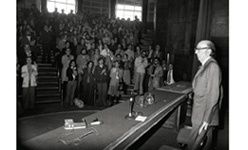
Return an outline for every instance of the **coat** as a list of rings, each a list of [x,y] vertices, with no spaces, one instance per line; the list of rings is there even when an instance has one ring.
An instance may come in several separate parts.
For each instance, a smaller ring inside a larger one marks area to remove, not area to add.
[[[68,55],[63,55],[61,61],[61,62],[63,66],[61,74],[62,80],[62,82],[67,81],[68,81],[68,78],[66,74],[67,70],[67,69],[69,66],[70,61],[75,58],[74,57],[73,55],[66,56]]]
[[[30,76],[29,77],[28,69],[27,65],[23,65],[25,66],[22,66],[21,70],[22,74],[21,75],[23,79],[23,82],[22,87],[27,88],[29,87],[29,80],[31,81],[30,86],[34,87],[37,86],[36,79],[37,74],[38,76],[37,67],[36,65],[31,65],[32,69],[32,72]],[[31,80],[30,78],[31,76]]]
[[[210,125],[213,126],[217,126],[219,123],[219,110],[221,102],[220,103],[222,87],[221,86],[221,71],[216,61],[212,58],[210,58],[198,71],[195,76],[193,80],[192,84],[194,95],[193,99],[192,120],[192,124],[195,125],[200,125],[204,122],[206,122]]]
[[[154,75],[152,76],[154,77],[150,76],[149,81],[149,90],[152,90],[154,88],[159,88],[162,84],[162,82],[163,70],[161,66],[159,66],[155,68],[154,67],[156,66],[150,66],[149,70],[149,74],[152,75]],[[154,72],[151,71],[154,69]]]

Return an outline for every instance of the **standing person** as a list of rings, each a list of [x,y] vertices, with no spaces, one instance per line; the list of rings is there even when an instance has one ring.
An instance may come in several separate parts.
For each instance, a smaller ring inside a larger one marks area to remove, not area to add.
[[[148,62],[151,62],[149,63],[153,62],[154,57],[153,56],[154,51],[153,50],[151,45],[149,45],[148,51],[148,55],[147,59],[148,57]]]
[[[82,92],[82,100],[84,100],[85,104],[88,105],[94,105],[94,98],[95,84],[95,80],[93,74],[94,65],[93,61],[89,61],[87,64],[87,68],[84,69],[82,79],[81,85],[82,89],[80,92]]]
[[[128,55],[128,60],[130,60],[132,62],[134,59],[135,55],[133,50],[132,49],[132,45],[128,45],[128,49],[124,52]]]
[[[160,45],[157,44],[155,48],[155,51],[153,53],[153,58],[157,58],[161,59],[162,58],[162,54],[160,49]]]
[[[130,73],[131,63],[128,59],[128,55],[126,54],[124,54],[122,62],[123,62],[123,84],[124,82],[123,86],[124,94],[127,94],[127,90],[129,84],[130,86],[131,81],[131,77]]]
[[[167,73],[167,77],[166,84],[169,85],[176,83],[175,82],[173,76],[173,65],[171,64],[169,64],[169,68]]]
[[[154,64],[150,66],[149,69],[150,78],[149,79],[149,90],[151,90],[155,88],[159,88],[162,84],[163,70],[161,66],[158,58],[155,58],[153,63]]]
[[[108,69],[104,62],[104,58],[102,57],[101,56],[98,60],[98,65],[95,67],[94,72],[94,76],[96,81],[97,87],[97,93],[98,97],[96,103],[97,106],[107,106],[106,97],[107,99],[107,92],[108,84],[107,86],[108,80]]]
[[[221,83],[221,71],[216,60],[211,56],[215,50],[215,46],[212,42],[207,40],[203,40],[198,43],[195,49],[195,53],[197,57],[201,64],[201,66],[194,78],[192,84],[194,95],[193,99],[192,118],[191,117],[192,125],[192,131],[189,139],[188,144],[189,149],[192,149],[193,144],[194,144],[197,137],[203,130],[207,130],[207,136],[208,138],[205,149],[211,149],[212,133],[214,128],[219,125],[219,111],[222,92]]]
[[[148,66],[148,62],[147,59],[145,55],[146,55],[145,51],[143,51],[142,54],[135,59],[135,83],[134,90],[138,92],[139,89],[139,94],[142,95],[143,93],[143,82],[146,70],[144,69]]]
[[[23,79],[23,85],[22,83],[23,93],[23,103],[24,109],[32,109],[34,108],[35,100],[35,88],[37,85],[36,81],[36,77],[38,74],[37,70],[37,66],[33,64],[32,63],[32,59],[29,57],[27,57],[26,59],[26,63],[23,67],[22,65],[21,72],[22,73],[21,75]]]
[[[84,47],[81,51],[81,54],[77,56],[76,63],[78,67],[78,74],[79,72],[78,79],[77,90],[78,90],[78,96],[81,97],[81,93],[79,91],[81,91],[80,88],[80,86],[82,79],[84,69],[87,68],[87,64],[90,59],[88,54],[87,53],[86,49]]]
[[[115,51],[115,56],[119,54],[123,57],[124,53],[123,49],[122,49],[120,44],[118,44],[117,49]]]
[[[77,84],[77,80],[78,74],[75,60],[71,60],[69,64],[69,68],[68,66],[66,73],[68,80],[66,92],[65,102],[65,106],[72,105],[73,105],[73,101],[74,95],[76,88]]]
[[[98,64],[98,61],[101,56],[100,54],[100,50],[99,49],[95,49],[95,50],[92,56],[91,61],[93,61],[94,65],[94,69]]]
[[[120,65],[118,61],[114,61],[114,65],[110,72],[110,80],[108,94],[110,95],[111,105],[113,105],[115,103],[119,103],[119,93],[118,88],[119,90],[119,84],[122,78],[123,71],[121,70],[119,65]]]
[[[43,62],[50,62],[51,44],[50,46],[51,42],[50,43],[51,39],[51,35],[50,28],[49,29],[48,25],[44,25],[43,30],[41,33],[40,39],[41,39],[42,46],[43,50]]]
[[[63,68],[62,66],[62,70],[61,75],[63,87],[64,94],[63,92],[64,96],[63,94],[64,97],[66,94],[66,90],[68,78],[66,74],[67,70],[69,66],[70,61],[74,59],[74,57],[75,56],[71,55],[71,51],[68,47],[65,51],[65,54],[63,55],[61,60]]]

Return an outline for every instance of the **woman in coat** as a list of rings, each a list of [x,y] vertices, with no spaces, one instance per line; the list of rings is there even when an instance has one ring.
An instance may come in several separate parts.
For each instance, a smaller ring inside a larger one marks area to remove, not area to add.
[[[123,70],[119,68],[119,63],[120,62],[116,61],[112,64],[114,65],[111,70],[110,73],[110,80],[108,93],[110,96],[111,101],[111,105],[113,105],[113,103],[119,103],[119,84],[122,78]]]
[[[154,64],[150,66],[149,70],[150,74],[149,85],[149,90],[151,90],[155,88],[159,88],[161,86],[163,74],[163,70],[161,66],[158,58],[155,58],[153,63]]]
[[[66,92],[65,102],[65,106],[72,105],[73,105],[73,101],[74,95],[76,89],[77,83],[78,74],[75,60],[71,60],[69,64],[69,66],[66,73],[68,80]]]
[[[68,78],[66,74],[67,70],[69,66],[70,61],[74,59],[74,57],[75,56],[71,55],[71,50],[68,48],[67,48],[64,55],[63,55],[61,60],[63,68],[62,66],[62,70],[61,75],[62,81],[64,94],[63,97],[66,95],[66,87],[68,80]]]
[[[93,61],[89,61],[87,64],[87,68],[84,69],[82,79],[81,85],[82,89],[81,91],[82,93],[82,99],[85,103],[87,105],[94,105],[94,98],[95,84],[95,80],[93,74],[94,65]]]
[[[37,85],[36,81],[36,77],[38,74],[37,70],[37,66],[33,64],[32,63],[32,59],[29,57],[27,57],[26,60],[26,65],[22,66],[21,71],[22,74],[21,75],[23,79],[23,85],[22,83],[23,93],[23,103],[24,109],[32,109],[34,108],[35,100],[35,88]]]

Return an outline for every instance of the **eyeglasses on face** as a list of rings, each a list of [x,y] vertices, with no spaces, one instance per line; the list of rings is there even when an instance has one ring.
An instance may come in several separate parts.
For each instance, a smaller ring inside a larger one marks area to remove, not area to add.
[[[210,49],[210,47],[204,47],[202,48],[196,48],[193,50],[198,51],[208,49]]]

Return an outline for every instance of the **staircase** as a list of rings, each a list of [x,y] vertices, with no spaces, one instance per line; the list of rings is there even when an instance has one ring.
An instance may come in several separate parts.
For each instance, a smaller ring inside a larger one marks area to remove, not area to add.
[[[42,63],[42,57],[40,56],[39,55],[37,60],[38,68],[38,75],[37,79],[36,96],[36,103],[50,103],[61,102],[62,94],[61,95],[60,79],[58,75],[58,72],[56,67],[55,67],[50,63]]]

